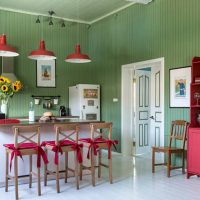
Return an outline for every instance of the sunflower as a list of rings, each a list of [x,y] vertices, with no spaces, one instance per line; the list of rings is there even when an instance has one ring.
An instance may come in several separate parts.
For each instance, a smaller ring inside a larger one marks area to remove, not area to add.
[[[0,77],[0,83],[4,83],[5,81],[5,77],[1,76]]]
[[[6,83],[11,83],[10,79],[6,78],[4,78],[4,79]]]
[[[17,92],[21,89],[21,85],[19,84],[13,83],[12,86],[12,90],[15,92]]]
[[[8,90],[8,86],[4,84],[4,85],[1,86],[1,90],[4,92],[7,92]]]

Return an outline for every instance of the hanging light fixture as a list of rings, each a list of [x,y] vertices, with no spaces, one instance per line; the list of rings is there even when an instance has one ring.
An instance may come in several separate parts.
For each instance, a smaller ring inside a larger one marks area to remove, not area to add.
[[[39,48],[38,50],[34,50],[30,53],[28,57],[29,59],[38,60],[52,60],[56,59],[56,57],[54,53],[54,52],[46,50],[45,45],[45,41],[42,39],[41,39],[40,43]],[[42,20],[42,37],[43,39],[43,18]]]
[[[79,45],[78,43],[75,47],[75,53],[71,54],[66,57],[65,62],[74,63],[86,63],[91,62],[91,60],[88,55],[84,54],[81,53],[80,43]],[[79,0],[77,0],[77,19],[79,19],[79,4],[78,6]],[[79,32],[79,26],[77,22],[77,36]],[[79,37],[76,38],[79,39]]]
[[[5,57],[12,57],[19,56],[19,53],[16,52],[16,49],[6,44],[6,36],[7,35],[4,34],[0,35],[0,56]]]
[[[45,47],[45,41],[43,40],[40,41],[39,49],[37,50],[32,51],[29,55],[28,58],[35,60],[52,60],[56,59],[56,58],[55,54],[51,51],[46,50]]]
[[[65,60],[66,62],[73,63],[86,63],[91,62],[91,60],[88,55],[82,54],[81,53],[80,44],[77,44],[75,47],[75,53],[73,54],[68,55]]]

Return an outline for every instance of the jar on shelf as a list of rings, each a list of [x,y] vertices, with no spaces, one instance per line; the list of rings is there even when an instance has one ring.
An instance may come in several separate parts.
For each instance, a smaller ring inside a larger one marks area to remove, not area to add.
[[[200,114],[198,114],[197,121],[200,126]]]

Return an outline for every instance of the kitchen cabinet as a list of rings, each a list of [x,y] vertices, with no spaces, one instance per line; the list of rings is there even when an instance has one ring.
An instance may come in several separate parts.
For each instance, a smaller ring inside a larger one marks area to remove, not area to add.
[[[194,57],[192,61],[191,77],[190,92],[190,125],[188,131],[187,153],[187,178],[188,178],[192,175],[196,175],[200,176],[200,125],[200,57]]]

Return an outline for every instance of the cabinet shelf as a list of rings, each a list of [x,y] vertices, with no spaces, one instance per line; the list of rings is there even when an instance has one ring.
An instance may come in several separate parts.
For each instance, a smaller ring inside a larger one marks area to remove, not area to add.
[[[191,86],[200,86],[200,82],[194,82],[196,83],[191,83]]]
[[[200,105],[191,105],[191,108],[200,108]]]

